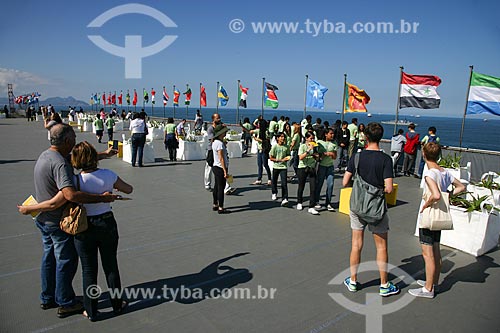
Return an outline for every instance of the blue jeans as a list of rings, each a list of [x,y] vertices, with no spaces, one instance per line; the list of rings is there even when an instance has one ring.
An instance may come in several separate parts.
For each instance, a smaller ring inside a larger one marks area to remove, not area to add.
[[[348,164],[348,147],[343,147],[339,146],[338,155],[339,162],[338,164],[338,168],[340,169]]]
[[[316,197],[317,203],[319,203],[321,191],[325,178],[327,182],[326,192],[325,205],[327,206],[331,204],[331,200],[333,192],[334,180],[334,166],[323,166],[319,165],[317,177],[316,192]]]
[[[135,167],[137,154],[139,155],[138,158],[139,165],[142,166],[143,164],[143,151],[146,140],[146,135],[143,133],[134,133],[131,138],[132,152],[131,160],[133,167],[134,165]]]
[[[269,153],[261,150],[259,150],[257,155],[258,171],[258,180],[262,180],[263,168],[265,167],[268,179],[269,180],[271,180],[271,173],[269,165],[268,166]]]
[[[293,166],[294,172],[294,176],[297,176],[297,171],[299,162],[298,151],[299,150],[292,150],[291,153],[291,165]]]
[[[41,266],[41,287],[42,291],[40,297],[41,302],[44,304],[55,301],[60,307],[67,307],[75,304],[75,294],[72,286],[72,282],[77,270],[78,264],[78,258],[74,244],[73,236],[67,234],[61,230],[58,223],[41,223],[35,220],[36,226],[41,230],[43,245],[43,254]]]

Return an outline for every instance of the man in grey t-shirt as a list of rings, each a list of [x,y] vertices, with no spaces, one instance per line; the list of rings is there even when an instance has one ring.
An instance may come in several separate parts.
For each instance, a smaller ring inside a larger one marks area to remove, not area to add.
[[[58,307],[57,315],[61,318],[74,314],[83,312],[83,307],[81,303],[76,301],[72,281],[77,269],[78,259],[73,241],[73,237],[60,229],[59,224],[65,204],[50,211],[42,211],[35,220],[36,225],[41,231],[44,251],[41,268],[41,302],[40,306],[43,310]],[[110,194],[95,195],[75,190],[73,186],[73,170],[67,158],[76,143],[76,136],[72,127],[66,124],[56,124],[50,130],[51,147],[40,154],[34,169],[35,187],[35,195],[38,202],[49,200],[61,191],[67,201],[83,203],[110,202],[115,201],[116,195]]]

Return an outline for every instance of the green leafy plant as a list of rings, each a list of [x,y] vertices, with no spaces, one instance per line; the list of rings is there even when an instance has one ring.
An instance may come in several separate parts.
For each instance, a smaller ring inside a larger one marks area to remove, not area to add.
[[[470,192],[465,192],[467,193],[462,193],[458,195],[450,195],[450,203],[455,206],[465,208],[466,212],[481,211],[481,205],[489,196],[475,196]],[[488,204],[484,204],[485,209],[489,211],[493,209],[500,212],[500,209],[492,205],[487,203]],[[462,196],[466,194],[471,194],[472,200],[466,199]]]
[[[491,177],[487,177],[475,184],[476,186],[485,188],[491,190],[500,190],[500,184],[496,183]]]
[[[441,167],[445,168],[449,168],[456,169],[460,168],[460,164],[462,157],[460,154],[454,153],[453,155],[449,154],[445,156],[441,157],[441,158],[438,163]]]

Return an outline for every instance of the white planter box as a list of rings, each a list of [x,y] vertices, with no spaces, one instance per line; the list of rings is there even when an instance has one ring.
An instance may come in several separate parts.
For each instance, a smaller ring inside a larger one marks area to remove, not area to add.
[[[115,132],[118,131],[123,131],[124,125],[123,127],[124,123],[123,121],[117,121],[114,126],[113,129]]]
[[[467,192],[471,192],[470,194],[468,193],[466,197],[469,200],[473,199],[472,198],[472,194],[475,198],[476,197],[488,196],[487,200],[494,203],[495,206],[500,206],[500,190],[492,190],[492,191],[486,188],[473,185],[468,185],[467,188]]]
[[[0,119],[2,119],[6,118],[6,114],[2,113],[0,113]]]
[[[164,140],[164,129],[162,128],[153,128],[148,126],[148,133],[147,138],[152,141],[155,140]]]
[[[77,124],[80,125],[82,125],[84,121],[85,120],[83,120],[80,118],[77,119]]]
[[[228,141],[226,147],[229,158],[241,158],[242,156],[242,143],[238,141]]]
[[[468,213],[453,206],[450,210],[453,220],[454,230],[450,230],[442,231],[441,238],[441,244],[452,247],[477,257],[493,249],[498,246],[500,231],[500,219],[498,213],[494,211],[490,213],[485,211]]]
[[[205,151],[201,149],[200,143],[196,142],[191,142],[180,139],[179,142],[179,147],[177,151],[177,158],[181,160],[203,160],[206,158]]]
[[[143,152],[143,163],[154,163],[155,161],[155,154],[154,149],[153,142],[146,142]],[[132,146],[127,140],[123,142],[123,161],[128,163],[131,164],[132,162]],[[138,163],[138,159],[137,158],[136,163]]]
[[[91,132],[89,131],[93,130],[93,124],[86,121],[83,122],[82,131],[85,132]]]
[[[36,117],[36,121],[38,122],[42,122],[43,120],[43,115],[38,115],[37,113]]]

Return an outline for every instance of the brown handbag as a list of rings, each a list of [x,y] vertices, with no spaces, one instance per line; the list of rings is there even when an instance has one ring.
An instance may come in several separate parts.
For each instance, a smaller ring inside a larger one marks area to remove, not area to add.
[[[82,204],[71,202],[69,202],[64,209],[60,223],[60,229],[69,234],[74,235],[86,231],[88,228],[86,208]],[[80,190],[80,175],[77,175],[77,190]]]

